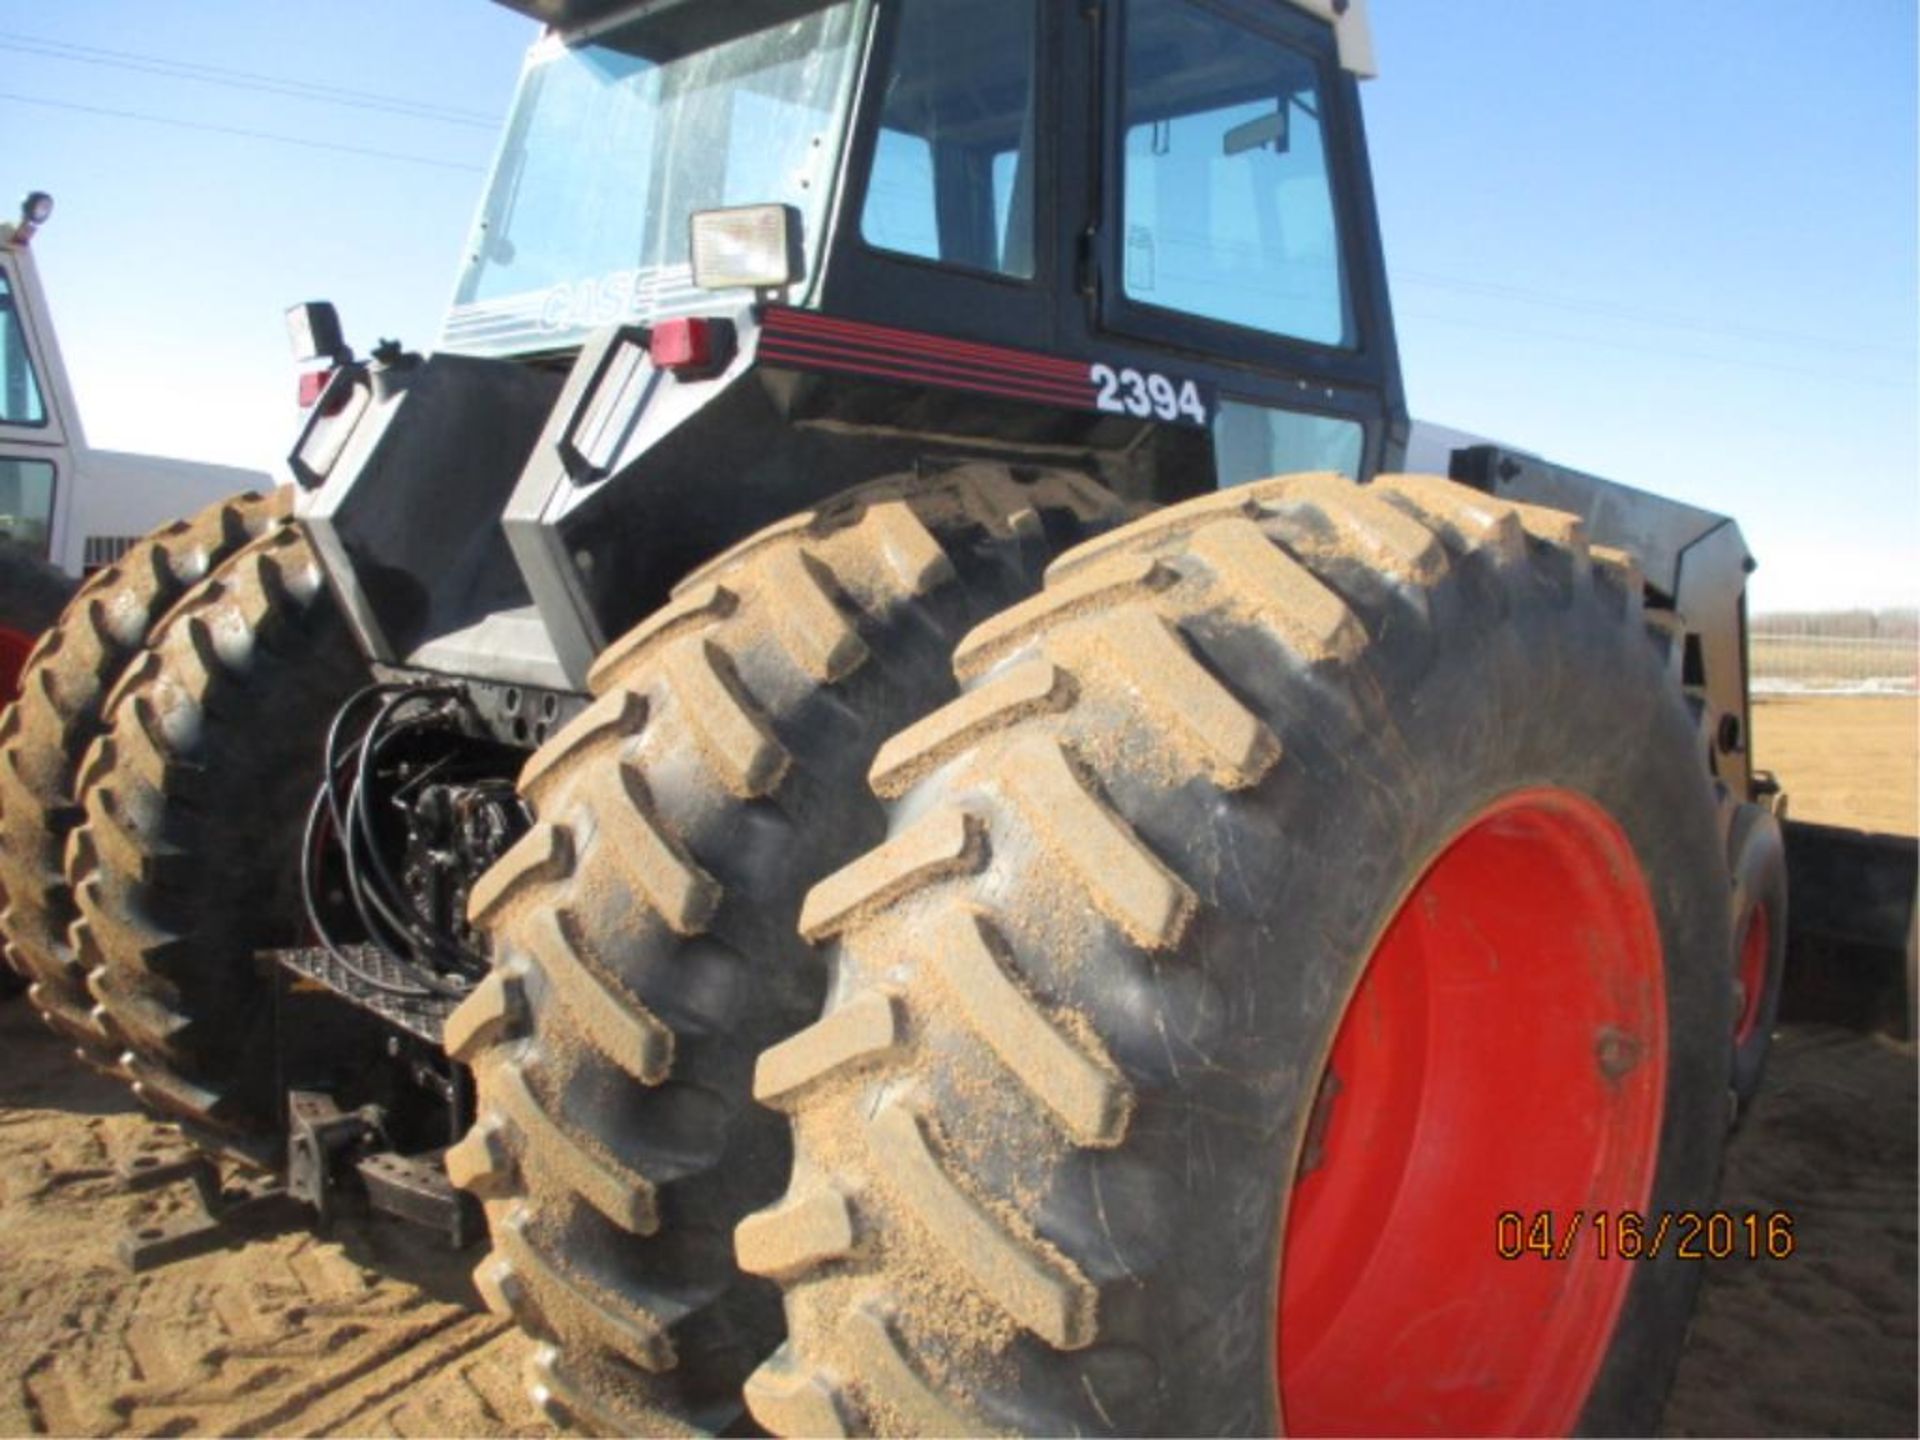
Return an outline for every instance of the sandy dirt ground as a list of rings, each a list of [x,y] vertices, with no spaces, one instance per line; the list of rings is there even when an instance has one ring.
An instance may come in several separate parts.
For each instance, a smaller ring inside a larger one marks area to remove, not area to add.
[[[1789,796],[1789,814],[1798,819],[1906,835],[1920,834],[1920,699],[1912,696],[1779,696],[1759,698],[1753,710],[1753,754],[1756,764],[1778,775]]]
[[[0,1434],[550,1435],[521,1390],[522,1341],[479,1307],[465,1273],[470,1263],[397,1226],[372,1221],[320,1237],[298,1228],[234,1235],[224,1249],[133,1275],[117,1258],[125,1234],[176,1220],[188,1209],[184,1185],[131,1192],[122,1174],[179,1153],[177,1136],[133,1110],[120,1084],[85,1073],[17,1000],[0,1003]],[[1918,1424],[1916,1320],[1916,1066],[1910,1045],[1809,1027],[1780,1033],[1765,1092],[1731,1150],[1721,1204],[1730,1211],[1791,1212],[1799,1249],[1787,1260],[1704,1262],[1701,1304],[1664,1425],[1674,1435],[1914,1435]],[[1782,777],[1802,817],[1913,832],[1916,708],[1912,700],[1768,701],[1756,715],[1756,754]]]
[[[1670,1433],[1690,1435],[1913,1435],[1920,1432],[1920,1341],[1916,1341],[1916,1211],[1920,1201],[1916,1164],[1916,1066],[1913,1046],[1826,1029],[1786,1029],[1776,1039],[1764,1090],[1730,1151],[1722,1198],[1724,1209],[1791,1212],[1801,1248],[1786,1261],[1709,1263],[1691,1340],[1665,1419]],[[1779,776],[1797,818],[1901,834],[1916,834],[1920,701],[1913,697],[1773,697],[1755,704],[1754,759]]]
[[[1920,1341],[1916,1328],[1916,1125],[1915,1059],[1911,1046],[1843,1031],[1808,1027],[1783,1029],[1776,1038],[1764,1089],[1730,1150],[1719,1206],[1736,1213],[1785,1211],[1793,1216],[1797,1250],[1786,1259],[1706,1261],[1699,1307],[1665,1419],[1668,1434],[1702,1436],[1910,1436],[1920,1433]]]
[[[121,1083],[84,1072],[17,999],[0,1004],[0,1435],[275,1435],[479,1436],[553,1434],[523,1396],[521,1340],[482,1308],[465,1274],[474,1257],[453,1257],[401,1226],[375,1222],[320,1237],[299,1229],[235,1237],[227,1248],[132,1275],[118,1257],[122,1237],[181,1217],[191,1192],[185,1184],[130,1194],[121,1172],[180,1153],[176,1135],[135,1110]]]

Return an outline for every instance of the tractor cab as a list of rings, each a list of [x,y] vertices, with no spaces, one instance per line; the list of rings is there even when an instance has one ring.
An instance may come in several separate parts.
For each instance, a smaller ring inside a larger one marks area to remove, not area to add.
[[[268,477],[256,471],[159,456],[99,449],[89,444],[35,256],[36,239],[53,214],[54,198],[42,190],[27,194],[14,221],[0,224],[0,540],[76,581],[114,562],[148,530],[238,491],[266,485]]]
[[[39,191],[26,198],[16,223],[0,226],[0,537],[44,560],[51,552],[57,495],[72,460],[65,432],[66,416],[73,410],[51,332],[42,333],[45,310],[29,248],[34,233],[51,216],[52,198]]]
[[[1225,6],[1158,0],[1063,6],[1013,0],[836,0],[831,3],[570,5],[530,55],[442,335],[442,347],[482,356],[575,352],[597,327],[703,316],[757,299],[841,320],[904,329],[896,358],[932,362],[956,339],[1033,352],[1000,366],[999,389],[1019,393],[1041,359],[1073,360],[1079,408],[1211,430],[1222,483],[1296,467],[1371,473],[1406,436],[1354,78],[1372,68],[1363,8],[1258,0]],[[814,348],[853,357],[817,324],[801,323]],[[551,18],[552,4],[515,6]]]
[[[764,3],[528,4],[514,6],[554,22],[529,55],[436,352],[345,368],[292,458],[309,522],[369,653],[391,664],[580,692],[591,658],[701,562],[757,528],[859,481],[968,454],[1078,468],[1128,499],[1166,502],[1277,472],[1327,469],[1366,479],[1399,457],[1407,429],[1355,79],[1371,65],[1363,7],[1294,0],[1112,0],[1070,7],[1031,0],[768,0]],[[400,392],[415,413],[395,424]]]

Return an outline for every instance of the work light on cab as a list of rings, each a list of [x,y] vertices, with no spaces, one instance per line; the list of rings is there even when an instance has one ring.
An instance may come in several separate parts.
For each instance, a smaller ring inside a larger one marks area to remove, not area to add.
[[[54,204],[53,197],[46,192],[32,191],[23,199],[20,210],[20,219],[14,234],[15,243],[23,245],[29,242],[34,232],[48,220],[53,212]]]
[[[799,279],[804,268],[799,254],[800,228],[797,209],[781,203],[695,212],[690,218],[692,271],[696,286],[710,290],[746,289],[769,290],[784,288]]]

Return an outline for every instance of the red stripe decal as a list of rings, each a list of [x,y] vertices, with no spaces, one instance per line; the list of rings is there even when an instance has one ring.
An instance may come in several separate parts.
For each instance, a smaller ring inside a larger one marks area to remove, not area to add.
[[[1090,403],[1095,393],[1090,379],[1068,381],[999,372],[985,367],[956,364],[937,359],[834,347],[776,337],[763,343],[760,354],[767,358],[778,358],[829,367],[852,361],[913,374],[917,377],[956,384],[983,381],[1023,389],[1073,404]]]
[[[1080,381],[1086,379],[1086,366],[1081,362],[1019,350],[899,330],[884,326],[838,320],[811,312],[771,309],[766,316],[767,333],[788,335],[796,339],[816,335],[854,345],[914,353],[932,353]]]
[[[822,356],[847,354],[869,359],[903,360],[918,363],[939,363],[957,370],[1025,377],[1047,384],[1085,387],[1091,384],[1086,366],[1037,366],[1021,357],[1022,363],[1016,364],[995,359],[990,361],[927,347],[911,347],[827,337],[781,335],[769,336],[769,343],[792,348],[805,348]]]
[[[890,369],[838,359],[823,362],[798,356],[790,357],[805,368],[827,368],[900,382],[925,380],[952,388],[972,390],[1036,404],[1060,403],[1057,398],[1033,391],[1010,388],[1012,382],[1004,385],[985,380],[960,381],[912,374],[898,369]],[[1085,397],[1074,402],[1091,408],[1092,392],[1090,387]],[[761,352],[775,359],[787,357],[773,356],[764,346]]]
[[[1070,362],[1064,363],[1015,351],[988,352],[937,345],[874,340],[861,336],[838,336],[826,333],[783,333],[776,335],[783,343],[807,343],[817,346],[862,352],[938,359],[953,364],[1002,372],[1026,374],[1060,383],[1080,383],[1087,379],[1087,365]]]
[[[1083,362],[823,316],[815,312],[770,307],[765,313],[760,353],[765,359],[807,368],[838,370],[906,382],[917,382],[971,390],[1038,403],[1094,408],[1095,392],[1088,368]]]

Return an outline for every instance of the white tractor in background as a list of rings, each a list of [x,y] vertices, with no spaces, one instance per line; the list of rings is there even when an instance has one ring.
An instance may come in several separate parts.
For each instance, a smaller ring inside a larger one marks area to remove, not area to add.
[[[146,533],[234,492],[271,488],[270,478],[259,472],[172,458],[92,449],[87,444],[29,243],[52,212],[52,197],[36,191],[23,202],[18,222],[0,225],[0,707],[14,696],[21,670],[39,635],[56,620],[80,581],[110,564]]]

